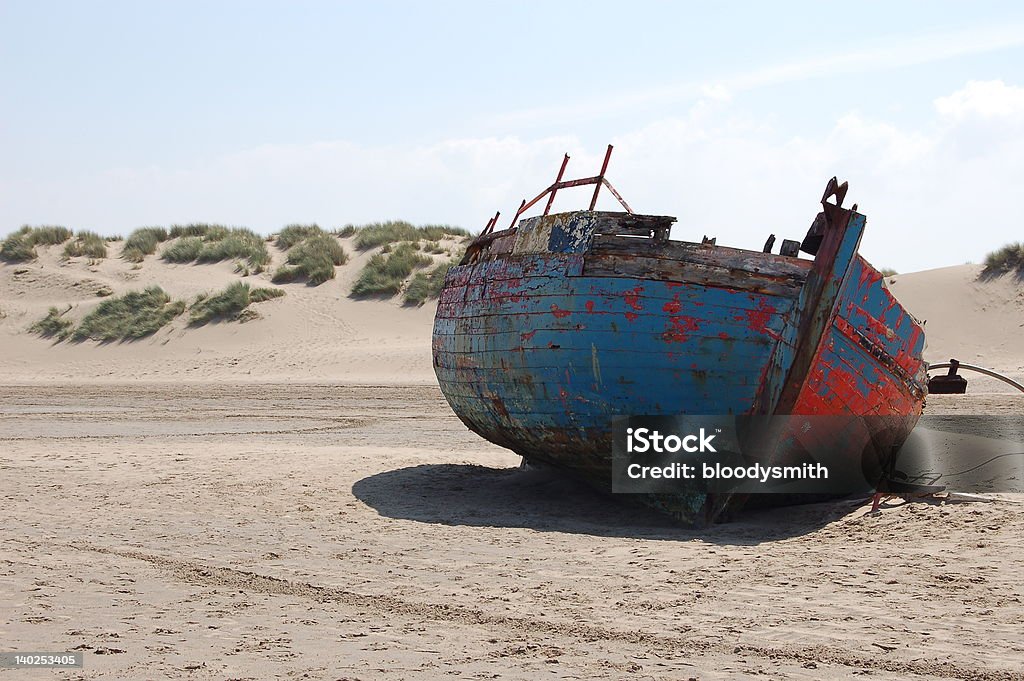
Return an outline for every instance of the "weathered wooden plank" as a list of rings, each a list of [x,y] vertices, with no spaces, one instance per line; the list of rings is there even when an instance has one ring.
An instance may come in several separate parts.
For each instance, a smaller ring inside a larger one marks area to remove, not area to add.
[[[492,351],[509,352],[540,348],[584,348],[587,352],[626,353],[622,356],[667,355],[692,356],[694,361],[707,355],[727,361],[735,355],[734,361],[751,358],[746,353],[767,355],[775,345],[774,340],[740,328],[733,337],[713,330],[702,331],[698,328],[687,332],[685,338],[672,334],[676,330],[667,325],[654,331],[635,332],[555,330],[537,329],[527,332],[518,331],[469,334],[452,334],[439,337],[436,345],[440,351],[454,354]]]
[[[642,214],[608,211],[593,211],[587,213],[596,216],[600,230],[606,230],[620,228],[648,227],[652,229],[671,225],[676,222],[676,217],[670,216]],[[565,215],[570,213],[562,213]]]
[[[887,415],[898,414],[920,414],[922,403],[906,383],[876,363],[858,347],[844,336],[833,329],[822,346],[822,350],[805,383],[797,402],[797,413],[836,413],[836,409],[844,409],[846,413]]]
[[[802,281],[791,277],[775,276],[741,270],[734,270],[718,265],[636,256],[593,254],[586,256],[583,266],[583,275],[671,281],[709,287],[718,287],[792,298],[797,298],[802,287]]]
[[[458,309],[460,318],[471,318],[481,316],[546,315],[560,321],[561,325],[572,326],[586,323],[591,318],[598,324],[601,318],[609,318],[619,325],[622,319],[637,321],[645,317],[653,317],[659,320],[680,316],[690,316],[705,320],[747,321],[755,325],[756,320],[787,316],[792,308],[792,301],[764,296],[747,302],[738,298],[726,301],[730,305],[704,304],[683,299],[654,301],[637,299],[627,306],[621,296],[587,296],[554,293],[550,295],[507,296],[496,299],[478,299],[442,303],[443,309]]]
[[[775,341],[787,319],[785,314],[761,314],[757,311],[719,308],[711,308],[711,313],[692,322],[683,318],[656,312],[642,312],[631,318],[620,312],[553,314],[546,312],[499,314],[438,318],[435,322],[435,336],[440,338],[455,335],[485,335],[508,332],[525,334],[543,330],[577,333],[615,333],[626,339],[644,335],[652,337],[667,329],[683,325],[700,335],[727,340],[751,339],[767,343]],[[715,319],[714,323],[708,322],[701,319]],[[756,323],[751,322],[756,315]]]
[[[517,302],[530,297],[557,295],[578,299],[588,310],[592,306],[596,312],[605,311],[647,309],[670,312],[673,307],[684,309],[695,306],[710,308],[758,309],[768,305],[780,311],[788,311],[793,305],[792,297],[770,297],[765,294],[718,287],[708,287],[678,282],[631,279],[619,277],[580,277],[553,278],[526,277],[512,281],[475,280],[466,287],[449,286],[441,295],[440,303],[461,303],[467,299],[480,299],[482,294],[470,291],[485,291],[487,299],[498,305]],[[573,311],[585,311],[574,307]]]
[[[451,285],[463,285],[469,281],[484,278],[491,280],[515,280],[530,276],[566,277],[577,274],[582,265],[582,256],[578,254],[546,254],[541,256],[535,255],[515,256],[454,267],[449,272]]]
[[[443,303],[438,305],[437,320],[456,319],[468,320],[477,317],[485,318],[483,322],[473,322],[487,328],[488,319],[500,317],[513,317],[519,321],[518,314],[547,315],[554,325],[556,320],[570,328],[590,328],[616,331],[643,330],[658,332],[669,327],[694,330],[713,329],[720,323],[728,326],[746,327],[752,334],[778,338],[787,320],[788,308],[776,308],[777,299],[762,299],[755,308],[723,308],[699,306],[686,306],[670,301],[672,306],[666,311],[667,302],[653,309],[645,308],[638,300],[628,305],[619,300],[619,312],[610,307],[599,311],[596,300],[592,306],[577,296],[548,296],[532,296],[517,300],[509,299],[502,301],[477,300],[455,303]],[[534,325],[523,330],[547,326],[533,318],[523,318]],[[729,327],[720,330],[731,336],[739,335]]]
[[[780,344],[772,361],[773,372],[768,376],[757,406],[767,414],[792,414],[808,375],[815,365],[823,345],[822,340],[829,331],[839,297],[853,267],[865,225],[865,218],[861,214],[837,208],[834,220],[825,235],[795,309],[793,322],[786,330],[794,342],[792,351],[785,344]]]
[[[446,381],[453,386],[453,391],[465,394],[476,394],[477,387],[484,385],[493,387],[501,384],[506,394],[516,393],[558,396],[562,390],[590,393],[592,398],[607,402],[614,393],[606,390],[604,386],[636,384],[637,378],[602,366],[596,374],[588,367],[574,367],[567,378],[564,368],[552,368],[544,375],[536,377],[528,383],[510,380],[507,372],[501,372],[473,369],[467,375],[444,367]],[[757,375],[741,375],[720,371],[675,369],[651,382],[653,387],[682,391],[721,391],[724,387],[743,387],[755,391],[759,384]],[[659,394],[656,389],[646,396],[650,397]]]
[[[575,356],[581,361],[600,363],[604,366],[635,370],[650,369],[714,369],[736,363],[767,360],[772,347],[750,342],[713,343],[709,342],[694,342],[678,350],[669,347],[657,352],[628,352],[599,347],[596,343],[583,347],[572,347],[566,344],[570,340],[549,334],[546,340],[534,345],[540,334],[518,346],[511,346],[513,333],[504,338],[493,338],[486,336],[460,337],[446,343],[446,348],[436,354],[439,366],[457,366],[461,358],[468,356],[475,357],[474,365],[499,367],[512,365],[525,366],[561,366]],[[521,358],[512,357],[513,354],[523,354]]]
[[[443,344],[454,352],[461,351],[456,344],[477,342],[478,338],[493,338],[495,346],[512,350],[524,347],[546,347],[549,342],[560,344],[583,344],[618,352],[681,352],[703,352],[704,345],[725,352],[735,349],[737,343],[749,343],[757,347],[772,347],[777,340],[739,323],[695,325],[687,328],[685,342],[679,333],[667,339],[664,332],[678,328],[669,321],[659,323],[652,317],[652,324],[639,328],[628,325],[624,328],[587,326],[582,328],[553,328],[533,327],[517,324],[515,319],[502,321],[489,330],[480,327],[438,330],[435,335],[438,345]],[[496,323],[501,318],[493,318]]]
[[[864,337],[874,346],[879,348],[908,375],[915,376],[922,371],[923,361],[921,356],[925,341],[923,329],[918,321],[900,305],[882,283],[882,275],[859,256],[858,256],[837,304],[837,315],[855,329],[857,334]]]
[[[768,276],[789,277],[802,281],[807,276],[813,261],[723,246],[701,244],[679,241],[670,241],[662,244],[623,237],[601,235],[594,238],[590,253],[594,255],[613,255],[634,256],[715,266],[731,270],[751,272]]]
[[[497,414],[506,417],[512,417],[513,422],[527,422],[546,427],[571,428],[577,426],[593,426],[603,422],[610,426],[613,417],[622,414],[646,415],[659,404],[655,398],[640,394],[629,400],[589,397],[575,388],[563,389],[549,397],[516,394],[509,391],[507,386],[495,384],[492,388],[483,387],[480,393],[471,392],[463,393],[453,391],[451,398],[466,406],[467,410],[475,410],[480,418],[494,422]],[[736,405],[723,396],[722,391],[708,386],[702,389],[691,391],[695,400],[699,399],[702,409],[707,409],[714,414],[733,414]],[[533,415],[545,417],[536,422]],[[748,397],[752,397],[754,389],[750,388]]]

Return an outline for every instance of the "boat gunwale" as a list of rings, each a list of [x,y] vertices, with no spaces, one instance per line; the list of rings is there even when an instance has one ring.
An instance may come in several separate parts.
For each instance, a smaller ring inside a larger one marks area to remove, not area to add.
[[[674,262],[712,266],[749,275],[791,278],[794,284],[802,284],[813,266],[814,260],[736,247],[664,238],[658,238],[658,225],[664,227],[676,221],[675,216],[641,215],[623,212],[578,210],[524,218],[515,226],[481,235],[473,240],[467,249],[467,256],[457,267],[505,259],[514,259],[525,256],[544,256],[544,253],[491,252],[491,246],[497,241],[515,236],[527,221],[556,220],[578,215],[618,219],[633,223],[650,223],[648,235],[637,235],[638,227],[602,228],[599,224],[590,237],[586,249],[577,254],[585,257],[611,255],[643,257]],[[547,255],[556,256],[566,254],[548,251]]]

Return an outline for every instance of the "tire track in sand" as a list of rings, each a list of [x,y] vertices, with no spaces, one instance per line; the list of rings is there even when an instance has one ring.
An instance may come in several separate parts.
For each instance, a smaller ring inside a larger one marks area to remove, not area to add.
[[[602,640],[682,653],[692,656],[744,653],[768,659],[786,659],[801,662],[814,662],[894,673],[944,677],[969,681],[1024,681],[1024,672],[1004,669],[981,669],[943,661],[905,660],[887,660],[829,646],[785,647],[717,644],[639,631],[624,631],[574,622],[561,622],[496,614],[460,605],[410,601],[386,595],[369,595],[338,588],[279,578],[244,570],[210,565],[200,561],[175,559],[137,551],[78,544],[75,549],[142,561],[166,570],[181,581],[200,586],[225,587],[272,595],[297,597],[324,603],[330,602],[395,616],[414,617],[463,625],[496,627],[526,634],[545,634],[587,641]]]

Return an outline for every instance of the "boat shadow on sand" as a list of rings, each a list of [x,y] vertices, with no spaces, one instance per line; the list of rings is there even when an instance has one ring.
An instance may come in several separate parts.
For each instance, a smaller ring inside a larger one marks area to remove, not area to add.
[[[382,472],[359,480],[351,488],[355,496],[383,516],[432,524],[480,527],[518,528],[599,536],[670,540],[698,539],[719,544],[753,545],[811,533],[864,505],[866,500],[849,498],[820,503],[764,509],[745,510],[733,521],[696,529],[679,526],[667,517],[622,497],[602,494],[571,478],[549,469],[493,468],[468,464],[428,464]]]

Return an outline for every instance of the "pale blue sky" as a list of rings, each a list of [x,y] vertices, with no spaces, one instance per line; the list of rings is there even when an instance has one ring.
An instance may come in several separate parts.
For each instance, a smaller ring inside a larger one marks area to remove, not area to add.
[[[507,215],[551,180],[563,150],[574,154],[569,173],[589,174],[608,141],[618,146],[609,175],[639,211],[679,215],[678,239],[715,232],[720,243],[757,248],[768,230],[799,239],[813,215],[815,202],[831,173],[846,179],[869,220],[864,250],[877,264],[909,270],[975,260],[1006,241],[1024,239],[1020,219],[1002,216],[1024,182],[1024,5],[1017,3],[726,3],[250,2],[0,2],[0,233],[40,222],[123,233],[144,224],[215,220],[268,232],[294,221],[317,221],[326,226],[393,218],[480,227],[497,208]],[[968,233],[971,243],[951,251],[922,243]]]

